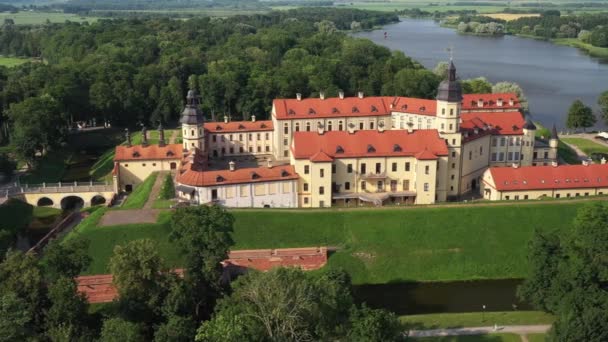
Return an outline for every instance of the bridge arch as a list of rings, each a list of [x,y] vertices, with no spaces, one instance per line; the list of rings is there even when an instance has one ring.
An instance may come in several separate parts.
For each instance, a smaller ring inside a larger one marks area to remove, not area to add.
[[[102,195],[98,194],[98,195],[93,196],[90,201],[90,205],[93,206],[100,205],[108,203],[107,202],[106,198]]]
[[[39,198],[36,204],[37,206],[42,207],[48,206],[52,206],[54,205],[54,201],[51,198],[47,197],[42,197],[40,198]]]
[[[66,210],[82,209],[85,205],[85,202],[81,197],[73,195],[71,195],[63,198],[60,203],[61,205],[61,209]]]

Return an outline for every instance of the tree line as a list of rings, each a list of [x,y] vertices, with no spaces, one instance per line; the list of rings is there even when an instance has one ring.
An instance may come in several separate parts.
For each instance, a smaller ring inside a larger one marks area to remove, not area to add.
[[[236,342],[247,341],[398,341],[403,339],[400,323],[394,314],[354,304],[349,275],[343,271],[335,270],[307,273],[298,269],[275,269],[265,273],[251,271],[231,283],[225,277],[221,262],[228,258],[228,250],[233,244],[231,235],[234,219],[224,208],[203,206],[177,209],[172,217],[170,238],[178,250],[184,263],[183,273],[179,275],[167,267],[152,239],[136,240],[115,247],[109,266],[119,298],[92,313],[84,295],[78,292],[75,277],[87,269],[91,261],[87,239],[72,235],[63,241],[51,243],[45,250],[42,258],[12,250],[6,253],[0,267],[0,341],[101,341],[105,342],[174,341]]]

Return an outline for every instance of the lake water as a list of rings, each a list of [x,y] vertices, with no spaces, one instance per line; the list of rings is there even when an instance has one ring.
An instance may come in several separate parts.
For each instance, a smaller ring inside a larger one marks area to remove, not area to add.
[[[608,64],[603,64],[597,59],[592,58],[575,48],[555,45],[548,42],[511,36],[497,37],[488,37],[458,34],[456,30],[442,27],[432,20],[410,19],[404,19],[399,23],[388,25],[381,30],[358,33],[354,36],[366,38],[391,49],[403,51],[431,70],[437,63],[450,59],[446,49],[452,45],[454,52],[454,62],[457,68],[458,76],[463,79],[485,76],[490,82],[508,81],[519,83],[528,99],[533,118],[547,127],[554,123],[560,128],[565,126],[566,115],[569,107],[574,100],[578,99],[595,108],[599,94],[608,89]],[[387,39],[383,38],[385,30],[388,35]]]
[[[503,280],[487,280],[419,283],[395,283],[372,285],[364,285],[354,286],[354,296],[357,302],[366,302],[370,307],[387,309],[400,315],[411,314],[444,313],[473,312],[481,312],[486,305],[485,311],[495,311],[530,310],[531,308],[528,304],[520,302],[516,296],[516,290],[521,281],[516,279],[505,279]]]

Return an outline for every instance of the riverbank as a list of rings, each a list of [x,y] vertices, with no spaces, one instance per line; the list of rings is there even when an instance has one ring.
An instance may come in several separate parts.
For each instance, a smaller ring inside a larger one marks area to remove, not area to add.
[[[539,311],[506,311],[504,312],[482,312],[460,313],[447,313],[399,316],[401,323],[408,329],[424,330],[433,329],[447,329],[498,324],[502,326],[508,325],[552,324],[555,320],[555,316]]]
[[[558,45],[574,47],[584,51],[591,56],[594,57],[608,60],[608,48],[597,47],[590,44],[585,43],[575,38],[559,38],[557,39],[553,39],[550,41]]]

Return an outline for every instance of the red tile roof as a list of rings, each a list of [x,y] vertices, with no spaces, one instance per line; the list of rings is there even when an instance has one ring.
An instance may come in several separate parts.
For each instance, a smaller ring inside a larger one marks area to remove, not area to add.
[[[316,132],[294,132],[292,151],[296,159],[307,159],[311,158],[321,151],[333,158],[370,157],[397,156],[415,156],[419,153],[428,150],[423,156],[427,160],[431,154],[435,156],[447,155],[448,151],[445,141],[439,137],[437,130],[417,130],[411,133],[403,130],[388,130],[381,132],[374,130],[360,130],[353,133],[345,131],[329,131],[321,135]]]
[[[462,111],[477,110],[507,109],[514,110],[518,110],[522,107],[517,96],[515,93],[493,93],[489,94],[463,94]],[[481,107],[478,106],[478,101],[481,99],[484,105]],[[499,99],[503,100],[502,106],[498,106]],[[508,102],[512,99],[514,101],[513,106]]]
[[[321,150],[309,158],[313,162],[332,162],[333,160],[333,158],[325,153],[325,152]]]
[[[251,268],[263,271],[266,271],[276,267],[299,267],[305,270],[315,270],[324,266],[327,262],[327,247],[313,247],[311,248],[269,249],[259,250],[238,250],[229,252],[229,259],[225,260],[222,264],[227,270],[233,267],[238,267]],[[100,274],[102,275],[82,276],[76,278],[77,288],[79,292],[84,294],[90,303],[99,303],[110,302],[115,299],[117,295],[117,291],[112,282],[113,278],[111,274]],[[177,274],[183,275],[183,269],[172,270]]]
[[[185,185],[202,187],[209,186],[216,186],[229,184],[250,183],[274,181],[280,181],[298,179],[294,166],[288,165],[275,166],[270,168],[266,167],[246,168],[239,169],[237,164],[236,171],[224,170],[202,170],[195,164],[188,164],[185,168],[177,177],[177,182]]]
[[[324,99],[316,98],[311,98],[299,100],[295,99],[274,99],[273,105],[277,119],[293,119],[316,118],[344,117],[363,116],[386,116],[390,115],[390,110],[388,105],[389,97],[366,97],[362,98],[356,97],[347,97],[343,99],[337,98],[328,98]]]
[[[271,120],[265,120],[263,121],[232,121],[227,123],[223,122],[210,122],[204,123],[204,129],[212,133],[220,133],[243,132],[268,131],[273,131],[273,125]]]
[[[474,131],[475,128],[482,130],[487,124],[493,135],[522,135],[525,122],[523,115],[519,112],[472,112],[461,114],[462,121],[461,126],[461,131]]]
[[[436,116],[436,110],[437,101],[435,100],[413,98],[403,97],[395,97],[393,98],[387,98],[392,106],[392,111],[410,113],[415,114],[432,116]]]
[[[150,145],[146,146],[138,145],[134,145],[130,147],[123,145],[116,146],[114,161],[155,160],[168,160],[181,159],[183,154],[183,148],[181,144],[168,144],[162,147],[158,145]]]
[[[535,166],[512,168],[514,167],[491,167],[489,171],[494,181],[496,189],[500,191],[533,190],[560,189],[589,188],[608,187],[608,164],[594,164],[590,165]]]

